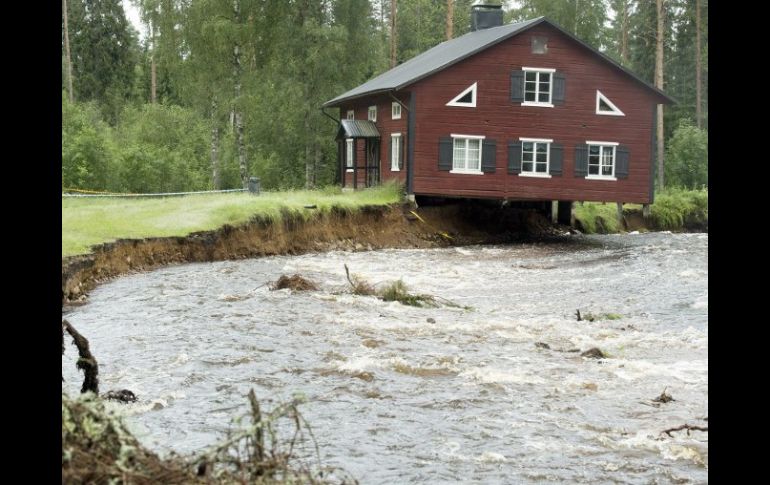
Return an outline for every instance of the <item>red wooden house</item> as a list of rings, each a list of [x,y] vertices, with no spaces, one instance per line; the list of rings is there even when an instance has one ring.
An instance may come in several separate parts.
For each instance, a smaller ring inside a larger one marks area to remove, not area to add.
[[[346,187],[366,187],[394,177],[405,182],[408,195],[543,201],[609,201],[647,204],[653,202],[654,123],[656,105],[673,102],[665,94],[544,17],[503,26],[503,12],[499,7],[475,6],[472,15],[472,32],[445,42],[325,103],[323,107],[339,107],[341,119],[337,136],[339,151],[339,182]]]

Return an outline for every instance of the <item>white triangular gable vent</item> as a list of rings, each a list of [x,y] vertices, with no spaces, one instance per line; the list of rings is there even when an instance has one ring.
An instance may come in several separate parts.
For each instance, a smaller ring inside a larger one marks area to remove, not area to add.
[[[474,83],[445,105],[448,106],[471,107],[476,107],[477,83]]]
[[[623,112],[603,94],[597,90],[596,105],[596,114],[602,115],[621,116],[625,116]]]

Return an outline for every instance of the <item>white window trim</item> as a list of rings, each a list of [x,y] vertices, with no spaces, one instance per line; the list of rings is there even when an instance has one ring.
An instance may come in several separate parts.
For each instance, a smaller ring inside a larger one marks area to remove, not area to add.
[[[353,162],[353,158],[352,154],[355,149],[354,143],[354,139],[350,138],[346,138],[346,172],[352,172],[354,171],[352,167]],[[349,153],[351,156],[348,158]]]
[[[593,175],[589,175],[585,177],[585,179],[592,180],[598,180],[613,181],[617,181],[617,178],[614,176],[605,176]],[[614,168],[613,166],[613,170],[614,172]]]
[[[595,175],[587,174],[585,178],[589,180],[594,180],[617,181],[617,178],[615,177],[615,173],[617,162],[617,146],[619,146],[618,142],[589,141],[588,141],[586,141],[586,144],[589,145],[589,154],[591,145],[605,146],[609,146],[613,147],[613,154],[612,175]],[[588,171],[590,162],[586,167]],[[600,161],[601,159],[601,153],[600,155]]]
[[[553,139],[535,138],[520,137],[519,140],[523,142],[527,142],[546,143],[553,143]]]
[[[543,72],[554,73],[556,72],[556,68],[549,68],[529,67],[522,67],[523,72],[524,71],[536,71]]]
[[[394,165],[393,155],[394,157],[393,144],[393,139],[395,138],[399,139],[399,145],[398,154],[399,160],[396,161],[399,162],[400,160],[401,154],[403,150],[401,145],[402,141],[401,133],[392,133],[391,136],[391,143],[390,147],[391,157],[391,171],[394,172],[400,171],[398,162]]]
[[[551,74],[549,90],[549,102],[529,101],[524,101],[520,104],[523,106],[548,107],[553,108],[554,104],[552,103],[553,97],[554,77],[553,75],[557,69],[550,68],[522,67],[522,71],[529,72],[543,72]],[[523,93],[526,98],[526,74],[524,80],[524,86]],[[536,95],[539,95],[539,76],[538,78]]]
[[[596,115],[619,116],[625,116],[625,114],[613,103],[604,95],[597,89],[596,104]],[[600,101],[603,100],[614,111],[600,111]]]
[[[453,158],[453,167],[450,173],[458,174],[485,175],[481,170],[481,166],[483,158],[483,143],[481,140],[485,139],[485,136],[475,135],[450,134],[450,136],[453,140],[453,148],[454,146],[454,138],[472,139],[476,139],[480,140],[479,147],[479,170],[457,169],[454,168],[454,155]],[[467,160],[467,143],[466,145],[466,162]],[[454,153],[454,147],[453,150]]]
[[[522,169],[518,175],[523,177],[546,178],[552,178],[550,171],[550,144],[553,143],[553,139],[535,138],[520,137],[518,141],[524,142],[543,143],[547,143],[548,145],[546,165],[546,173],[530,172],[526,172]],[[523,163],[523,144],[522,146],[522,165]],[[533,159],[533,164],[536,163]],[[535,156],[536,158],[536,151]]]
[[[355,111],[353,110],[348,110],[346,114],[346,119],[349,120],[354,120],[355,118]]]
[[[392,102],[391,113],[392,119],[394,120],[401,119],[401,116],[402,108],[399,102]],[[395,108],[398,107],[398,113],[396,116],[395,112]]]
[[[374,105],[368,107],[368,120],[376,123],[377,119],[377,107],[378,106]],[[374,114],[374,116],[372,116],[372,111]]]
[[[534,102],[528,101],[530,102],[522,102],[521,105],[524,106],[528,106],[547,107],[552,108],[555,106],[551,103],[546,103]]]
[[[465,107],[476,107],[477,95],[477,82],[476,82],[464,90],[458,95],[446,104],[446,106]],[[468,93],[472,93],[472,100],[470,103],[457,101]]]

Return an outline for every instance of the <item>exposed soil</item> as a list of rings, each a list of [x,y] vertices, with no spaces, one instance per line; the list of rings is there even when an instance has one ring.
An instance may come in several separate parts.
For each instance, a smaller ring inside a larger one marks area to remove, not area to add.
[[[423,207],[416,209],[412,205],[366,206],[354,212],[336,208],[306,220],[295,214],[284,214],[282,221],[275,223],[257,216],[248,223],[236,227],[227,225],[217,230],[193,233],[187,236],[121,240],[94,246],[91,254],[64,258],[62,262],[62,304],[76,304],[83,301],[89,291],[102,282],[123,274],[149,270],[171,264],[242,259],[262,256],[340,250],[356,251],[389,248],[428,248],[485,243],[501,243],[553,236],[562,231],[557,231],[543,215],[531,209],[502,208],[498,205],[458,203],[449,205]]]

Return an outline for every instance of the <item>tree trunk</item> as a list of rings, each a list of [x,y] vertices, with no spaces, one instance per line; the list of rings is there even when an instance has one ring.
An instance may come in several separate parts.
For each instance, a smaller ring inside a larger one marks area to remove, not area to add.
[[[619,14],[621,15],[621,51],[620,53],[622,62],[625,66],[630,62],[629,55],[629,6],[627,1],[625,1],[622,6],[622,10]]]
[[[664,16],[663,4],[664,0],[656,0],[657,20],[656,50],[655,65],[655,87],[662,90],[663,88],[663,59],[664,33]],[[663,108],[663,104],[657,104],[657,154],[658,162],[657,166],[658,170],[658,181],[659,189],[664,188],[664,129]]]
[[[695,14],[696,34],[696,44],[695,48],[696,56],[696,123],[698,128],[702,128],[702,95],[701,72],[702,68],[701,61],[701,21],[700,0],[696,0]]]
[[[242,114],[239,107],[241,90],[241,75],[242,69],[240,55],[241,57],[240,47],[238,41],[236,41],[233,48],[233,67],[234,89],[233,111],[236,135],[236,142],[238,154],[241,180],[243,189],[248,189],[248,171],[244,140],[243,137],[243,125]],[[239,0],[234,0],[233,4],[235,24],[240,24],[241,16]]]
[[[151,103],[154,104],[156,103],[156,92],[157,88],[156,71],[156,65],[154,57],[154,52],[151,56]]]
[[[67,1],[63,0],[64,31],[65,47],[65,54],[67,69],[68,94],[70,103],[74,102],[72,72],[72,66],[69,41],[68,26],[68,22]]]
[[[577,29],[579,21],[579,11],[580,13],[579,6],[579,0],[575,0],[575,8],[574,25],[573,34],[577,34]]]
[[[219,159],[218,154],[219,150],[220,136],[217,112],[217,104],[215,99],[212,99],[211,116],[212,127],[211,134],[211,157],[212,177],[214,189],[217,190],[221,189],[221,183]]]
[[[453,36],[453,18],[454,4],[454,0],[447,0],[446,15],[446,40],[451,40]]]
[[[304,154],[306,173],[306,189],[310,189],[314,188],[314,166],[311,154],[312,147],[310,137],[311,139],[310,113],[306,111],[304,119],[304,129],[305,139]]]
[[[392,68],[396,66],[397,60],[396,61],[397,53],[397,0],[391,0],[390,23],[391,36],[390,55],[390,67]]]
[[[156,64],[155,62],[156,40],[156,36],[155,32],[156,26],[150,21],[151,41],[151,93],[150,102],[155,105],[157,97],[156,95],[157,89]]]

